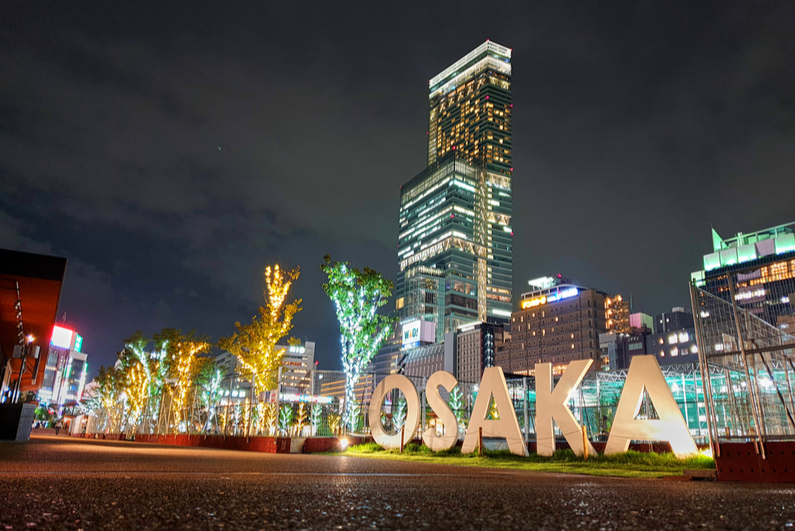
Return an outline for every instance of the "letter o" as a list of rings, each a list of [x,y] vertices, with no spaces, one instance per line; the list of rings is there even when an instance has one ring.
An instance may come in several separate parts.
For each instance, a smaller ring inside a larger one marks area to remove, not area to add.
[[[396,374],[387,376],[376,386],[369,408],[369,421],[371,433],[376,443],[385,449],[399,449],[401,445],[400,434],[388,435],[385,431],[381,421],[381,406],[388,392],[394,389],[400,390],[406,398],[407,404],[407,413],[404,428],[404,444],[412,440],[419,426],[420,412],[420,404],[419,395],[413,383],[405,376]]]

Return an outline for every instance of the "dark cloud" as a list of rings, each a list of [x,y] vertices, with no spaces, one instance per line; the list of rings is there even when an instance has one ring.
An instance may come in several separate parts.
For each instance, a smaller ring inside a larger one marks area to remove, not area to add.
[[[94,366],[110,363],[123,338],[139,327],[149,334],[168,325],[218,336],[231,332],[235,320],[249,320],[262,296],[264,265],[276,261],[303,269],[295,291],[305,302],[294,333],[318,341],[318,356],[325,367],[337,367],[336,325],[318,267],[326,253],[394,275],[399,186],[425,167],[428,79],[487,38],[514,47],[514,292],[522,293],[527,279],[560,271],[583,284],[632,296],[636,309],[656,313],[687,302],[686,282],[710,244],[709,226],[728,236],[794,220],[795,158],[795,9],[791,2],[737,2],[680,3],[635,2],[410,5],[406,3],[364,6],[256,3],[236,6],[170,2],[154,5],[91,3],[50,5],[14,2],[0,4],[0,180],[0,246],[70,257],[61,311],[83,334]]]

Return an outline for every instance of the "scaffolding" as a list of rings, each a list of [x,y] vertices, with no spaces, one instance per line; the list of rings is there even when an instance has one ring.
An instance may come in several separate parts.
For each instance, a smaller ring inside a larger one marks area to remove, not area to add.
[[[787,312],[790,294],[795,293],[795,280],[788,278],[761,286],[748,281],[759,276],[747,270],[726,273],[723,291],[717,294],[710,293],[693,283],[690,288],[696,328],[700,365],[706,368],[703,386],[706,390],[706,413],[708,429],[716,457],[721,456],[721,444],[732,442],[752,442],[762,459],[766,458],[765,442],[795,440],[795,398],[792,391],[795,380],[795,338],[789,325],[795,317]],[[770,300],[776,303],[775,312],[771,312]]]

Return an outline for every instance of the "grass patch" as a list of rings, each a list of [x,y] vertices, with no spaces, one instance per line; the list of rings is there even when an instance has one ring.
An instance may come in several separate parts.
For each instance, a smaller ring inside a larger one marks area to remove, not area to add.
[[[378,444],[372,442],[347,448],[345,455],[392,460],[505,469],[511,469],[549,472],[576,473],[603,476],[645,478],[655,478],[682,475],[685,469],[715,469],[714,459],[701,455],[679,460],[673,453],[646,453],[631,451],[621,454],[607,456],[599,454],[590,456],[587,461],[577,456],[570,450],[559,450],[551,457],[546,457],[533,453],[526,457],[516,456],[507,451],[494,451],[484,450],[482,457],[476,453],[462,454],[459,446],[440,452],[433,452],[426,445],[412,444],[406,445],[402,454],[397,450],[387,451],[381,448]]]

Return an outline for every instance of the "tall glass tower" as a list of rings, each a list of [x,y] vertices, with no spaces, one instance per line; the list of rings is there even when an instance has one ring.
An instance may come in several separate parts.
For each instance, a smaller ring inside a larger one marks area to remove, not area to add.
[[[512,308],[512,210],[511,89],[511,50],[489,40],[429,81],[430,113],[429,117],[428,168],[401,187],[398,245],[397,308],[405,322],[415,319],[435,322],[437,342],[447,332],[471,322],[508,323]]]
[[[429,81],[429,96],[430,104],[428,140],[428,165],[447,154],[454,151],[470,163],[485,162],[487,170],[509,175],[513,172],[512,162],[511,50],[493,42],[487,41]]]

